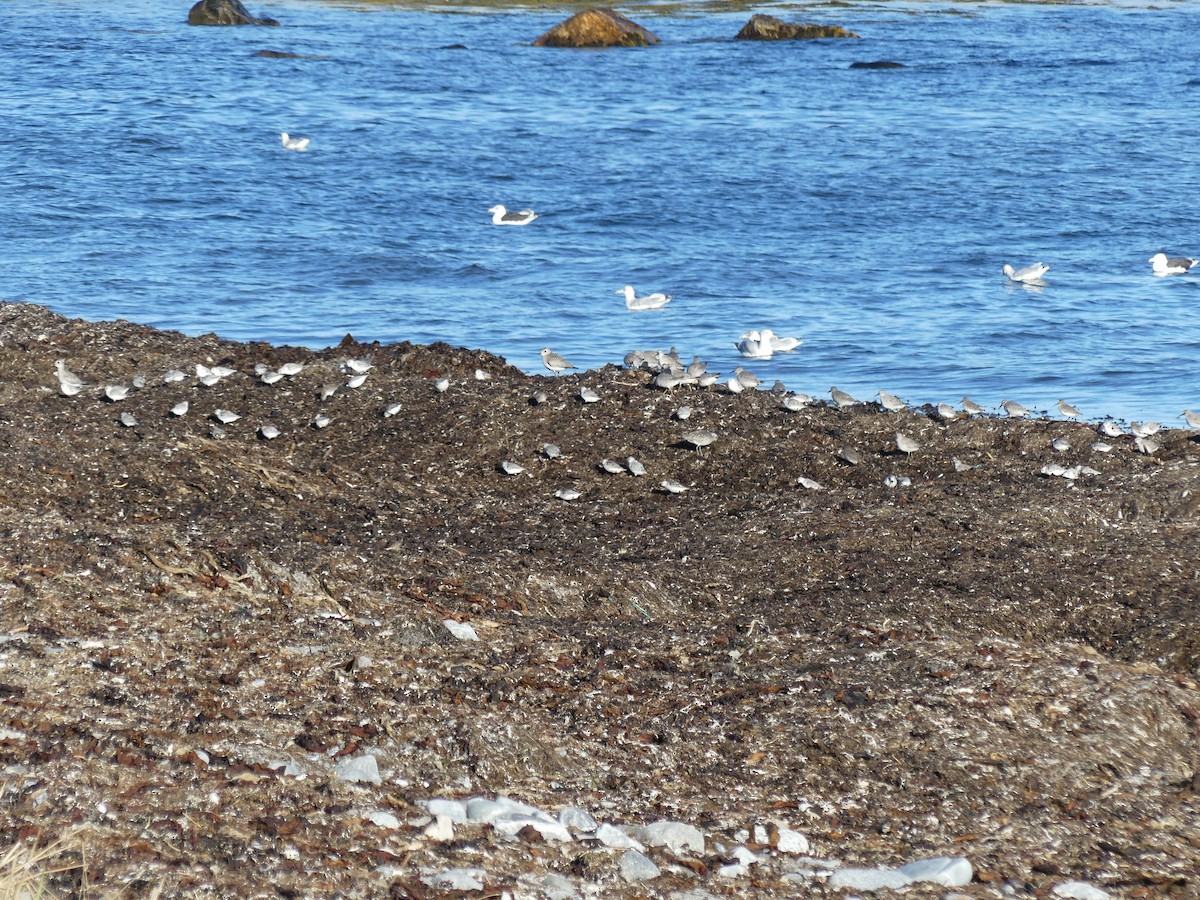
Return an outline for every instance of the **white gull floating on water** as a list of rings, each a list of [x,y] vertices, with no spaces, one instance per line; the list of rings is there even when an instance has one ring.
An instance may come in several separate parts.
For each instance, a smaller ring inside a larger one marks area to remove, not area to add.
[[[803,342],[799,339],[778,337],[771,329],[754,329],[743,334],[735,344],[735,347],[743,357],[754,359],[769,359],[777,352],[791,352]]]
[[[1026,284],[1041,284],[1043,275],[1051,268],[1040,261],[1016,270],[1008,263],[1003,266],[1002,271],[1011,281]]]
[[[1158,252],[1147,261],[1152,265],[1153,274],[1160,276],[1185,273],[1197,265],[1200,260],[1183,257],[1168,258],[1164,253]]]
[[[492,214],[492,223],[496,225],[511,225],[515,226],[528,224],[539,216],[531,209],[509,212],[505,206],[498,204],[486,210]]]
[[[659,292],[652,293],[641,297],[637,296],[632,285],[625,285],[622,289],[618,289],[614,293],[624,294],[627,309],[636,311],[658,309],[663,307],[672,300],[672,296]]]
[[[280,137],[283,148],[287,150],[301,152],[306,151],[310,143],[310,138],[293,138],[286,132],[281,132]]]

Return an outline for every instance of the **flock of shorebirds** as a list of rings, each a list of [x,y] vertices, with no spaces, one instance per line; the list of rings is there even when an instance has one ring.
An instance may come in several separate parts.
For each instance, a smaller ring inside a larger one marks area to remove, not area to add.
[[[669,350],[632,351],[623,358],[628,369],[649,373],[648,386],[669,392],[681,387],[710,388],[734,394],[762,387],[756,375],[738,366],[725,382],[698,357],[685,364],[673,347]],[[1132,422],[1129,432],[1110,419],[1097,424],[1100,435],[1089,447],[1095,452],[1108,453],[1116,448],[1105,440],[1132,436],[1135,450],[1150,455],[1160,448],[1153,436],[1163,427],[1157,422]],[[343,358],[335,365],[341,379],[321,384],[317,395],[324,402],[340,391],[361,388],[375,365],[368,359]],[[193,375],[174,368],[161,375],[161,384],[179,383],[193,377],[200,386],[211,387],[239,373],[228,366],[196,364]],[[720,438],[716,432],[702,427],[686,427],[693,411],[686,403],[673,410],[672,417],[684,426],[679,443],[701,453]],[[94,386],[96,398],[115,405],[149,384],[147,377],[139,374],[129,384],[111,383]],[[301,362],[289,362],[273,368],[259,362],[252,373],[265,386],[298,376],[307,367]],[[796,413],[817,403],[813,396],[789,390],[778,380],[768,391],[779,398],[780,408]],[[88,387],[83,379],[68,368],[65,359],[55,362],[55,375],[62,395],[75,397]],[[945,422],[988,413],[983,407],[964,396],[960,408],[938,402],[934,413]],[[645,465],[631,455],[623,460],[601,459],[597,467],[609,474],[627,473],[638,478],[648,473]],[[225,438],[225,427],[241,420],[242,414],[217,406],[209,412],[211,438]],[[556,376],[577,367],[549,348],[540,350],[544,367]],[[1042,467],[1042,474],[1073,478],[1098,472],[1085,466],[1064,466],[1052,463]],[[840,409],[866,404],[843,390],[831,386],[827,405]],[[916,437],[899,430],[895,435],[896,451],[910,457],[922,449]],[[907,409],[908,403],[884,389],[876,393],[880,409],[892,413]],[[1007,417],[1024,418],[1033,415],[1029,408],[1007,399],[999,406]],[[864,457],[847,445],[835,454],[844,464],[858,465]],[[662,479],[655,488],[666,493],[683,493],[689,487],[674,479]],[[1065,420],[1082,420],[1081,412],[1061,399],[1055,407]],[[259,438],[271,441],[283,432],[276,426],[263,422],[255,431]],[[584,404],[598,403],[602,398],[592,387],[580,386],[577,399]],[[524,465],[504,459],[496,467],[505,475],[518,475],[526,471]],[[171,417],[185,417],[191,410],[191,402],[184,398],[168,410]],[[326,412],[316,412],[307,425],[320,430],[332,423]],[[884,479],[885,487],[902,487],[911,483],[907,476],[891,474]],[[540,453],[549,461],[558,458],[562,451],[554,443],[545,443]],[[122,427],[135,427],[139,424],[133,413],[122,411],[116,419]],[[1190,428],[1200,428],[1200,414],[1187,409],[1181,414]],[[380,410],[381,418],[390,418],[401,411],[401,403],[389,403]],[[582,495],[570,487],[557,490],[555,497],[570,501]],[[433,390],[442,394],[452,386],[449,377],[434,379]],[[1049,445],[1059,452],[1071,449],[1068,439],[1058,436]],[[821,490],[822,484],[802,476],[797,483],[810,490]],[[530,399],[537,406],[550,398],[540,389]],[[958,472],[975,468],[955,458],[952,463]],[[473,378],[484,382],[492,376],[478,368]],[[766,340],[775,337],[766,331]]]

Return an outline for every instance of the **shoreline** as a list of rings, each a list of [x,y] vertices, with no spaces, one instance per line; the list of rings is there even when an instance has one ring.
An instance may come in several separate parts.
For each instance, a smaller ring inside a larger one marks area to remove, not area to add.
[[[0,304],[0,436],[9,465],[0,508],[0,770],[9,784],[0,838],[73,835],[86,842],[91,890],[191,896],[416,892],[425,877],[454,868],[483,867],[486,887],[539,897],[534,880],[556,873],[582,895],[755,897],[774,892],[836,896],[827,868],[794,881],[807,856],[843,867],[898,865],[933,856],[967,857],[976,876],[963,895],[992,898],[1006,884],[1026,893],[1078,878],[1122,896],[1184,896],[1195,888],[1200,638],[1194,615],[1200,445],[1185,431],[1163,432],[1155,454],[1134,453],[1130,437],[1094,453],[1095,430],[1081,424],[984,418],[945,423],[921,412],[814,406],[789,412],[771,392],[660,391],[630,369],[530,377],[488,354],[445,346],[346,344],[319,352],[63,318],[37,306]],[[661,874],[640,882],[621,875],[621,850],[577,834],[569,843],[467,822],[433,833],[427,801],[504,794],[553,813],[572,805],[622,827],[677,820],[702,830],[705,848],[648,848]],[[804,855],[756,840],[755,824],[804,834]],[[347,781],[336,766],[370,754],[380,783]],[[63,397],[53,372],[59,358],[87,384]],[[757,855],[744,873],[717,875],[738,845]],[[302,363],[303,370],[266,385],[252,367]],[[603,472],[600,459],[642,461],[648,475]],[[237,370],[206,388],[193,375],[196,364]],[[131,385],[136,374],[147,380],[120,402],[100,399],[106,385]],[[1096,468],[1073,479],[1040,474],[1054,462]],[[346,360],[368,360],[365,383],[349,388]],[[702,451],[682,437],[692,427],[717,434]],[[212,438],[216,408],[241,416]],[[445,621],[472,627],[479,641],[456,638]],[[897,431],[920,444],[911,454],[896,449]],[[670,478],[686,492],[655,489]]]

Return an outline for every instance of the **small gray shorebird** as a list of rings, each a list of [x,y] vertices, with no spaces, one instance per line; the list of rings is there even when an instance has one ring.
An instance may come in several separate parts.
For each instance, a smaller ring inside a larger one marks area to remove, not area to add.
[[[554,352],[549,348],[542,348],[540,353],[544,366],[554,374],[556,375],[567,369],[577,368],[560,355]]]

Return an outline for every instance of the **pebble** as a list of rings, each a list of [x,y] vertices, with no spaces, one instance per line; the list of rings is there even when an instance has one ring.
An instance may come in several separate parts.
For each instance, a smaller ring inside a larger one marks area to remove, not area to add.
[[[454,840],[454,832],[453,821],[447,816],[439,815],[424,829],[423,834],[430,839],[436,841],[445,843]]]
[[[462,801],[440,798],[436,798],[426,802],[424,806],[429,813],[436,817],[444,816],[457,823],[464,823],[468,821],[467,805]]]
[[[595,829],[595,838],[608,847],[620,849],[631,848],[639,851],[646,849],[642,843],[622,830],[608,823],[602,823]]]
[[[335,769],[336,778],[353,783],[368,783],[376,785],[382,785],[382,779],[379,772],[377,760],[373,755],[367,754],[357,757],[348,757],[339,761]]]
[[[445,619],[442,623],[447,630],[456,638],[461,641],[481,641],[474,628],[469,623],[461,622],[451,619]]]
[[[629,849],[622,856],[619,863],[619,873],[626,881],[643,881],[655,878],[660,875],[660,869],[653,861],[635,849]]]
[[[930,883],[950,887],[959,887],[969,884],[973,877],[973,867],[967,859],[962,857],[936,857],[912,862],[897,868],[886,867],[870,868],[847,867],[836,870],[829,878],[827,884],[831,887],[876,891],[884,888],[899,889],[915,883]]]
[[[432,876],[422,877],[422,881],[429,886],[445,890],[464,891],[482,891],[484,887],[484,881],[487,876],[486,871],[480,868],[451,868]]]
[[[676,854],[685,849],[701,855],[705,852],[705,839],[703,834],[692,825],[677,821],[662,820],[647,825],[637,826],[632,829],[634,836],[649,846],[664,846]]]
[[[1110,900],[1111,894],[1084,881],[1073,880],[1058,884],[1052,890],[1053,896],[1073,900]]]
[[[556,873],[548,873],[539,881],[538,890],[547,900],[573,900],[580,896],[569,879]]]
[[[494,830],[502,835],[513,836],[527,827],[533,827],[544,839],[569,842],[573,840],[568,829],[539,810],[531,814],[515,812],[505,812],[494,818],[491,823]]]
[[[364,814],[365,819],[378,827],[395,830],[400,828],[401,824],[399,820],[396,816],[389,812],[381,810],[374,810]]]
[[[810,852],[810,844],[806,836],[801,833],[788,828],[779,828],[776,849],[784,853],[800,855]]]
[[[587,810],[573,806],[567,806],[560,811],[558,817],[559,824],[576,832],[590,834],[597,832],[598,824],[594,817]]]

